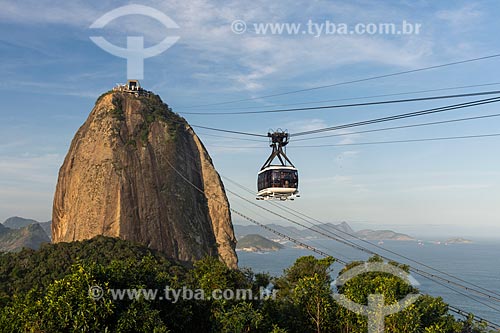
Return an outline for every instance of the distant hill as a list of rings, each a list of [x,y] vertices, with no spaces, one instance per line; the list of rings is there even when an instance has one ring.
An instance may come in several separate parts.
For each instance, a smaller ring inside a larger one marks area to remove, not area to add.
[[[11,217],[4,221],[3,225],[8,228],[13,229],[20,229],[29,225],[36,223],[38,223],[38,221],[31,219],[27,219],[20,217],[14,216],[16,217]]]
[[[42,228],[46,234],[50,241],[52,239],[52,235],[51,229],[52,221],[44,222],[39,222],[33,219],[28,219],[15,216],[17,217],[12,217],[5,220],[3,224],[0,224],[0,234],[2,234],[2,230],[6,231],[14,229],[20,229],[33,224],[39,224]],[[0,246],[1,248],[1,243]]]
[[[354,234],[354,230],[345,222],[341,222],[343,223],[337,224],[329,223],[319,224],[314,227],[306,229],[300,229],[294,226],[284,226],[276,224],[268,224],[269,227],[277,231],[285,233],[293,237],[306,238],[316,238],[320,235],[312,229],[323,231],[331,231],[335,232],[342,231],[347,233]],[[245,235],[252,234],[258,234],[263,236],[267,238],[274,238],[277,236],[275,234],[260,227],[255,225],[239,225],[235,224],[234,227],[237,237],[241,237]]]
[[[450,244],[469,244],[473,243],[472,241],[467,239],[461,238],[451,238],[447,240],[446,239],[445,243]]]
[[[236,248],[241,250],[253,252],[260,251],[276,251],[283,248],[284,246],[276,242],[270,240],[257,234],[250,234],[245,236],[238,240]]]
[[[51,243],[49,238],[42,227],[39,223],[34,223],[19,229],[13,229],[5,228],[0,231],[0,252],[15,252],[19,251],[24,248],[38,249],[44,243]]]
[[[415,239],[410,236],[405,234],[399,233],[389,230],[373,230],[365,229],[357,232],[356,231],[356,235],[361,238],[367,240],[387,240],[410,241]]]
[[[354,231],[348,223],[344,222],[337,224],[331,223],[317,224],[316,226],[305,229],[300,229],[293,226],[285,226],[274,224],[269,224],[268,226],[273,229],[291,236],[295,238],[323,238],[325,237],[314,231],[315,230],[325,233],[331,233],[352,239],[358,237],[367,240],[396,240],[405,241],[414,240],[414,238],[408,235],[389,230],[372,230],[366,229],[358,231]],[[275,234],[258,226],[250,225],[239,225],[235,224],[234,227],[237,238],[240,238],[246,235],[253,234],[257,234],[267,238],[276,238]]]

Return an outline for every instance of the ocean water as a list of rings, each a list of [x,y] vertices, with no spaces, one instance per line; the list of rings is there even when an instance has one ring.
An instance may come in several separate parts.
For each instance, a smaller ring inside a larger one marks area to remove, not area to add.
[[[380,246],[435,268],[478,286],[500,294],[500,242],[486,241],[480,241],[469,244],[451,244],[447,245],[430,243],[419,244],[413,241],[386,241]],[[488,300],[483,297],[440,281],[442,283],[457,290],[456,292],[416,274],[411,275],[418,281],[420,292],[434,296],[440,296],[449,304],[493,322],[500,325],[500,302],[493,300]],[[284,269],[292,265],[298,257],[308,255],[319,256],[309,250],[293,247],[293,244],[288,243],[286,248],[276,252],[262,253],[238,252],[239,262],[240,267],[250,267],[255,272],[267,272],[275,276],[282,275]],[[307,244],[313,246],[347,262],[355,260],[366,260],[370,255],[331,240],[314,239],[316,240],[304,240]],[[410,262],[394,255],[361,242],[355,242],[397,262],[409,264],[413,267],[451,279],[444,275]],[[343,265],[335,263],[333,275],[336,276]],[[487,305],[481,304],[460,294],[461,293],[469,295],[479,300]],[[488,305],[496,309],[492,309]]]

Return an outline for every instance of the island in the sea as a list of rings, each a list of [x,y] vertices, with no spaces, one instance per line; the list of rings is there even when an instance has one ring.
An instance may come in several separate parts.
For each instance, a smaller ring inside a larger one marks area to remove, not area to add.
[[[456,238],[451,238],[445,241],[446,244],[469,244],[474,243],[470,240],[458,237]]]
[[[402,241],[415,241],[416,239],[408,235],[389,230],[377,230],[365,229],[357,231],[353,230],[349,224],[344,222],[338,224],[330,223],[317,224],[309,228],[298,228],[294,226],[289,226],[274,224],[268,224],[267,226],[279,232],[290,235],[301,235],[297,238],[304,240],[322,238],[325,234],[338,235],[351,239],[360,238],[364,240],[375,241],[383,241],[387,240]],[[250,225],[244,225],[236,224],[234,225],[236,237],[241,237],[252,234],[258,234],[264,237],[271,238],[276,237],[273,233],[258,226]]]
[[[272,241],[260,235],[256,234],[251,234],[241,237],[243,238],[238,239],[236,249],[249,252],[263,252],[276,251],[285,247],[282,244]]]

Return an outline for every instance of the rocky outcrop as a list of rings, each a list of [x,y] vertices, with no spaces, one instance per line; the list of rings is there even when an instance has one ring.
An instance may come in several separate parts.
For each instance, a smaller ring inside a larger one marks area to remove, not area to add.
[[[185,120],[172,112],[156,95],[150,94],[136,96],[122,92],[110,92],[100,97],[84,125],[76,133],[59,174],[53,207],[52,242],[64,242],[87,239],[100,235],[118,237],[142,243],[181,261],[193,261],[208,255],[216,255],[230,267],[237,267],[235,240],[228,202],[223,185],[204,146]]]

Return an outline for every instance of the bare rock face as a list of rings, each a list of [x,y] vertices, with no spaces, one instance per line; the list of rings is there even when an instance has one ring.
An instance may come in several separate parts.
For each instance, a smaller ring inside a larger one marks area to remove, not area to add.
[[[234,249],[236,244],[228,202],[222,182],[204,146],[185,120],[172,112],[157,95],[136,96],[122,92],[110,92],[100,97],[84,125],[77,131],[60,172],[53,205],[53,222],[52,226],[53,242],[65,242],[88,239],[98,235],[117,237],[142,243],[182,261],[193,261],[208,255],[217,256],[230,267],[237,268],[237,257]]]

